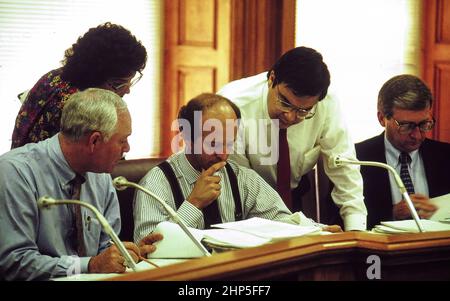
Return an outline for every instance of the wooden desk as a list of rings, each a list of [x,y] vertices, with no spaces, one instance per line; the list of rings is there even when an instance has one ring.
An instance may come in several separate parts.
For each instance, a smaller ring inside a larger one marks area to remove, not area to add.
[[[211,257],[200,258],[154,270],[150,270],[122,275],[108,280],[181,280],[314,280],[367,280],[366,272],[371,264],[366,262],[369,255],[378,255],[381,263],[381,280],[450,280],[450,231],[414,234],[386,235],[358,232],[351,232],[322,236],[301,237],[255,248],[225,252]]]

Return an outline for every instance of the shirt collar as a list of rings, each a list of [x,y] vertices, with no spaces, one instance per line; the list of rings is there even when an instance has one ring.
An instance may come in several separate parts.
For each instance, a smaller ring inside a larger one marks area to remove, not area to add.
[[[387,139],[386,132],[385,132],[384,136],[384,140],[386,152],[386,160],[389,165],[394,166],[396,167],[400,165],[399,158],[401,152],[391,144],[391,142]],[[411,158],[411,164],[412,164],[418,160],[419,153],[418,149],[409,153],[409,154]]]
[[[200,177],[201,173],[192,166],[188,160],[185,153],[183,151],[180,156],[178,161],[180,170],[182,171],[182,174],[185,178],[189,184],[191,184],[195,183],[198,179]]]
[[[76,177],[76,173],[72,170],[64,156],[61,147],[59,139],[59,133],[48,139],[48,152],[50,156],[53,160],[55,164],[55,168],[59,169],[59,175],[61,176],[60,183],[63,186],[69,185],[72,180]]]

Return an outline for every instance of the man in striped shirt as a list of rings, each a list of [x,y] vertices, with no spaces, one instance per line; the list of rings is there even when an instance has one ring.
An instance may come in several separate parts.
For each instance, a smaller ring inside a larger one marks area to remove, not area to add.
[[[213,94],[206,93],[198,96],[181,108],[178,117],[178,122],[181,135],[185,143],[185,149],[173,155],[164,164],[150,170],[142,180],[140,184],[150,190],[176,210],[178,214],[188,226],[200,229],[208,228],[213,224],[257,217],[281,221],[287,221],[291,213],[275,190],[269,185],[253,170],[238,165],[232,161],[228,160],[228,155],[232,150],[237,130],[237,123],[240,118],[240,112],[237,106],[226,98]],[[135,225],[134,240],[139,241],[151,232],[160,222],[170,219],[159,203],[150,196],[139,191],[135,194],[134,209]]]

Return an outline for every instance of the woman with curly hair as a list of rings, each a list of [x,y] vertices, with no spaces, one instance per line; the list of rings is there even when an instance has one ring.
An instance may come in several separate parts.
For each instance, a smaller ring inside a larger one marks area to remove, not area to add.
[[[84,35],[79,37],[76,43],[70,48],[65,51],[65,56],[62,62],[62,67],[51,71],[42,76],[30,91],[17,116],[12,137],[12,149],[32,142],[37,142],[55,135],[60,129],[61,112],[65,102],[71,94],[89,88],[101,88],[110,90],[122,97],[130,92],[130,88],[140,79],[147,60],[147,53],[145,48],[130,31],[121,26],[107,22],[96,27],[90,28]]]

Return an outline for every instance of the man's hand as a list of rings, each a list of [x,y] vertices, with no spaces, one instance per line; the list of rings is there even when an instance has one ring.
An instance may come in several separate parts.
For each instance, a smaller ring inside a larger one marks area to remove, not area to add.
[[[139,247],[141,256],[145,258],[148,253],[152,253],[156,250],[156,246],[153,245],[153,243],[159,241],[163,239],[163,235],[159,233],[151,233],[142,239],[139,243]]]
[[[125,259],[120,252],[118,248],[114,244],[107,249],[98,255],[91,258],[88,265],[88,269],[89,273],[121,273],[125,272],[126,268],[126,264]],[[140,252],[138,247],[134,243],[130,242],[124,242],[125,247],[135,262],[138,262],[140,256]]]
[[[193,189],[187,200],[199,209],[201,209],[209,205],[212,201],[216,200],[219,196],[221,191],[220,178],[219,176],[216,176],[213,174],[225,166],[227,163],[223,161],[216,163],[206,170],[202,171],[201,175],[195,184]]]
[[[336,233],[343,232],[342,228],[338,225],[329,225],[327,226],[322,228],[322,231],[327,231],[332,233]]]
[[[413,204],[420,218],[429,219],[437,209],[437,207],[430,203],[429,198],[423,195],[419,194],[411,194],[410,197]],[[398,220],[402,220],[407,219],[412,217],[412,216],[405,200],[403,200],[397,204],[393,208],[393,213],[394,219]]]

